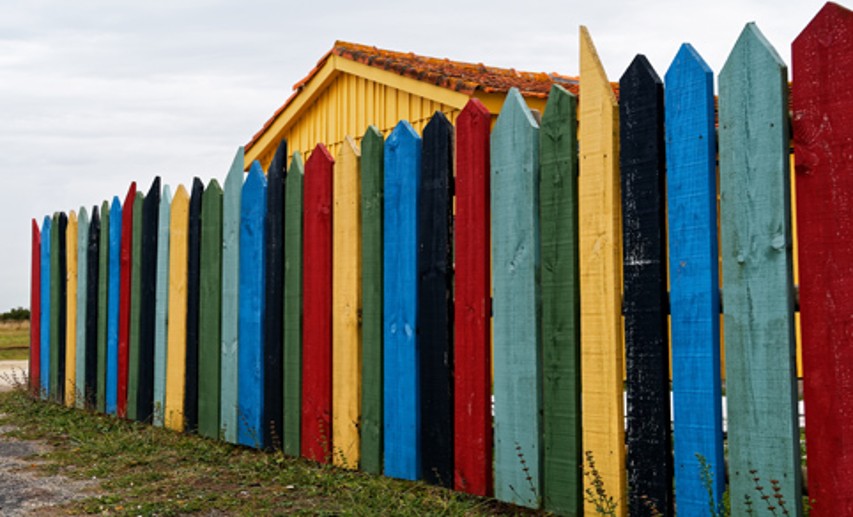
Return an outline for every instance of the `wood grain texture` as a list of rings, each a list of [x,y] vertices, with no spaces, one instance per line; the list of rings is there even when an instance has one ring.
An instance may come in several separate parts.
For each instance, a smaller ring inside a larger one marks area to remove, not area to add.
[[[827,3],[796,39],[792,45],[793,71],[793,129],[796,166],[797,221],[799,241],[800,303],[802,331],[804,394],[807,421],[808,485],[813,517],[853,514],[853,458],[846,444],[853,430],[853,392],[849,389],[853,375],[853,339],[850,332],[853,315],[853,242],[849,237],[853,229],[853,176],[851,172],[851,142],[853,138],[853,96],[851,90],[853,67],[853,12],[837,4]]]
[[[49,393],[50,371],[50,364],[51,288],[51,244],[52,240],[51,233],[52,220],[51,216],[45,216],[41,230],[40,271],[40,370],[39,386],[41,400],[47,399]]]
[[[41,233],[37,220],[33,218],[31,222],[31,264],[30,287],[30,335],[28,368],[29,378],[29,391],[31,396],[38,397],[40,389],[40,370],[41,358],[40,354],[41,340],[41,256],[42,252]]]
[[[145,197],[142,192],[137,192],[134,200],[133,207],[131,254],[131,267],[129,319],[128,364],[126,413],[127,419],[138,420],[138,395],[140,356],[140,345],[141,285],[142,222]]]
[[[719,138],[721,255],[725,284],[723,292],[728,436],[729,491],[731,500],[740,501],[755,496],[754,470],[764,479],[776,479],[792,516],[801,514],[801,473],[797,397],[793,270],[791,253],[789,144],[787,67],[754,23],[748,23],[741,34],[719,75]]]
[[[267,447],[264,417],[264,360],[265,276],[265,241],[264,222],[266,210],[266,193],[267,183],[261,165],[256,161],[252,165],[243,187],[241,203],[239,301],[238,400],[238,443],[255,448]]]
[[[423,131],[423,158],[420,192],[417,211],[418,241],[417,267],[418,271],[418,302],[420,382],[422,478],[429,483],[451,487],[453,483],[453,382],[452,374],[453,342],[453,269],[452,243],[453,126],[441,111],[435,113]]]
[[[109,201],[103,201],[101,208],[101,223],[99,241],[98,305],[97,342],[98,352],[97,375],[97,393],[96,400],[97,412],[106,413],[107,371],[109,344],[109,323],[109,264],[110,242],[110,217],[111,207]]]
[[[97,409],[99,366],[103,357],[99,348],[99,333],[100,329],[99,320],[100,307],[99,298],[101,282],[100,276],[101,226],[99,207],[95,205],[92,210],[89,228],[87,248],[87,298],[86,331],[85,399],[86,409],[93,410]]]
[[[78,228],[76,237],[77,267],[76,323],[76,348],[73,360],[75,364],[75,374],[73,380],[73,394],[75,407],[81,409],[85,408],[86,392],[86,333],[88,281],[88,251],[89,229],[90,223],[88,213],[84,206],[79,208],[78,215]]]
[[[301,154],[297,151],[293,156],[286,179],[285,198],[285,227],[284,232],[285,252],[284,309],[284,371],[283,388],[284,450],[285,454],[296,457],[300,455],[302,380],[302,284],[303,265],[302,261],[303,247],[303,189],[304,167]]]
[[[320,462],[331,461],[332,361],[332,197],[334,160],[323,145],[317,145],[305,165],[303,233],[306,237],[303,247],[303,324],[301,453],[303,457]]]
[[[362,289],[362,360],[360,469],[372,474],[381,474],[383,463],[383,384],[382,380],[383,358],[382,322],[383,308],[382,304],[383,288],[383,232],[384,138],[374,125],[366,130],[361,142],[360,177],[361,181]]]
[[[75,212],[70,210],[66,232],[66,291],[65,295],[66,313],[65,338],[66,342],[64,380],[64,405],[71,407],[75,406],[76,383],[77,320],[77,302],[78,280],[77,276],[78,264],[77,248],[78,238],[78,220]]]
[[[144,198],[142,210],[140,262],[140,285],[138,359],[137,408],[137,420],[150,423],[154,417],[154,393],[157,329],[158,261],[161,245],[160,240],[161,178],[156,176]],[[168,243],[168,235],[162,240]],[[168,268],[164,265],[164,273]],[[164,296],[168,291],[164,290]]]
[[[132,182],[125,197],[122,210],[120,248],[119,299],[117,381],[116,412],[119,417],[123,418],[127,416],[127,388],[129,368],[131,295],[132,285],[133,234],[134,208],[136,197],[136,183]]]
[[[165,427],[179,432],[184,430],[184,412],[186,369],[187,286],[189,207],[189,196],[184,186],[179,184],[172,200],[170,212],[169,279],[168,314],[164,423]]]
[[[221,322],[222,224],[222,208],[223,192],[218,182],[214,179],[209,182],[203,194],[201,214],[201,254],[200,291],[198,378],[198,431],[200,435],[215,439],[220,439],[220,422]]]
[[[221,385],[220,410],[220,426],[224,439],[232,443],[237,443],[238,411],[238,349],[239,293],[239,271],[240,247],[239,233],[243,176],[244,151],[241,146],[236,153],[224,183],[223,206],[222,274],[221,361],[220,381]]]
[[[494,398],[495,496],[500,500],[533,508],[540,507],[542,494],[541,393],[541,314],[539,228],[539,126],[518,90],[513,88],[509,92],[491,135],[491,206],[501,207],[492,214],[492,226],[494,349]]]
[[[580,87],[579,148],[580,153],[578,189],[579,203],[579,260],[581,311],[581,355],[583,448],[592,454],[607,491],[618,503],[617,514],[626,515],[626,480],[624,442],[624,418],[623,395],[624,359],[620,296],[622,282],[621,217],[618,142],[618,107],[611,87],[587,29],[581,26],[580,43]],[[586,511],[591,512],[593,506],[586,502]],[[587,477],[585,487],[591,486]]]
[[[165,419],[168,342],[168,325],[170,286],[170,271],[171,211],[172,199],[171,188],[164,184],[161,202],[159,207],[157,231],[158,235],[156,291],[153,366],[153,397],[152,401],[153,421],[155,426],[163,426]]]
[[[67,239],[68,215],[60,211],[55,219],[57,239],[52,245],[52,249],[56,250],[55,257],[52,253],[52,261],[56,260],[56,268],[52,267],[52,272],[56,272],[56,280],[52,285],[52,302],[56,310],[52,327],[51,360],[51,396],[53,401],[62,404],[65,398],[66,349],[67,301],[67,264],[68,260],[66,243]]]
[[[456,209],[454,241],[455,276],[454,291],[454,489],[482,496],[490,496],[493,490],[492,458],[493,454],[492,442],[490,319],[491,314],[490,235],[490,139],[491,113],[478,99],[471,99],[457,117],[456,136],[456,177],[455,181]]]
[[[663,83],[644,55],[637,55],[620,79],[620,152],[624,288],[623,303],[625,339],[627,404],[626,412],[627,474],[629,490],[628,507],[632,515],[652,515],[651,505],[664,515],[673,515],[672,479],[673,475],[670,414],[668,304],[666,260],[666,216],[664,114]]]
[[[184,411],[185,431],[190,432],[197,432],[198,420],[198,388],[199,370],[198,366],[199,346],[200,281],[201,259],[201,210],[204,185],[200,178],[196,177],[193,182],[190,194],[189,217],[187,288],[187,327],[185,372],[186,370]]]
[[[284,259],[284,202],[288,143],[282,138],[267,172],[267,208],[265,218],[265,240],[266,266],[265,287],[266,305],[264,356],[264,423],[265,443],[272,445],[274,438],[276,447],[281,447],[283,435],[283,371]]]
[[[333,364],[332,381],[332,443],[334,451],[333,460],[336,465],[351,469],[358,469],[360,449],[359,423],[361,418],[361,332],[359,319],[361,311],[361,230],[359,160],[359,152],[353,139],[347,135],[336,160],[333,181],[333,225],[332,252],[333,256],[332,277],[333,292],[332,309]]]
[[[544,508],[566,515],[581,515],[583,508],[581,469],[582,462],[580,396],[580,315],[578,269],[577,140],[577,98],[556,84],[551,90],[541,124],[540,145],[539,220],[541,235],[542,357],[542,405],[543,465],[542,492]]]
[[[417,305],[418,297],[417,274],[417,209],[419,196],[421,171],[421,139],[407,121],[400,121],[385,142],[384,153],[383,296],[383,376],[384,472],[386,476],[413,480],[421,477],[421,429]]]
[[[679,513],[691,515],[707,512],[709,495],[703,483],[697,454],[704,457],[714,477],[712,489],[714,501],[719,502],[725,489],[721,418],[718,254],[717,249],[717,229],[713,73],[691,45],[683,44],[665,75],[665,111],[668,205],[672,370],[675,448],[674,455],[676,498]]]

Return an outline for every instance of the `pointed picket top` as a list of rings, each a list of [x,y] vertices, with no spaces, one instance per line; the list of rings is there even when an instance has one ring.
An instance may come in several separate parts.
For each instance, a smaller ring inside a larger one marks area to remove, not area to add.
[[[334,163],[334,159],[333,157],[325,145],[319,142],[315,147],[310,154],[306,162],[306,169],[311,167],[307,167],[308,163],[312,163],[316,161],[324,161],[328,163]]]
[[[279,143],[273,158],[267,171],[269,175],[273,171],[279,172],[283,178],[286,174],[287,162],[287,155],[288,147],[286,139],[282,139]]]
[[[632,61],[620,80],[620,85],[624,80],[635,89],[639,89],[645,87],[662,85],[663,82],[652,65],[648,60],[644,54],[637,54]]]
[[[110,205],[110,214],[111,218],[115,217],[118,218],[118,222],[120,223],[122,204],[120,199],[118,196],[114,196]]]
[[[257,160],[252,163],[251,167],[243,187],[244,197],[247,192],[256,192],[262,189],[266,186],[267,182],[263,169],[260,163]]]
[[[89,220],[88,212],[85,206],[81,206],[77,213],[77,221],[80,225],[84,224],[88,224]]]
[[[360,156],[360,151],[353,137],[347,134],[344,139],[344,144],[340,152],[342,154],[351,154],[356,156]]]
[[[562,134],[566,127],[566,117],[574,116],[577,100],[576,96],[559,85],[555,84],[550,91],[541,123],[541,129],[548,134]]]
[[[244,151],[242,145],[238,150],[234,158],[224,183],[224,191],[229,191],[232,185],[236,184],[238,185],[242,185],[244,177]]]
[[[152,196],[159,196],[161,191],[161,180],[160,176],[156,176],[152,182],[151,186],[149,188],[148,192],[145,196],[146,199],[152,198]]]
[[[161,216],[165,210],[162,205],[170,205],[172,201],[172,197],[171,188],[168,184],[162,186],[162,192],[161,203],[162,201],[160,212]]]
[[[672,62],[665,75],[665,80],[668,87],[670,82],[679,77],[689,74],[704,74],[713,77],[713,72],[701,56],[690,43],[683,43]]]
[[[850,33],[853,28],[853,11],[846,8],[834,2],[827,2],[795,39],[792,45],[794,49],[811,46],[813,41],[817,40],[826,48],[832,46],[826,42],[835,41],[846,42],[849,50],[851,43]]]
[[[583,97],[585,89],[591,87],[602,87],[605,96],[613,106],[617,106],[617,101],[613,91],[590,34],[586,26],[580,26],[580,60],[581,78],[591,74],[597,76],[592,83],[585,83],[582,78],[579,85],[581,97]]]
[[[301,151],[295,151],[292,157],[291,162],[290,168],[288,172],[290,174],[297,174],[304,177],[304,162]]]
[[[212,195],[217,196],[221,195],[224,192],[218,181],[214,178],[209,181],[207,186],[204,191],[205,195],[212,192]]]
[[[492,141],[496,139],[495,135],[507,131],[512,131],[517,124],[526,123],[532,128],[538,129],[539,125],[520,92],[517,88],[511,88],[507,95],[496,122],[493,130]]]
[[[424,135],[428,134],[436,133],[437,135],[441,135],[447,132],[453,132],[453,126],[444,113],[440,111],[436,111],[430,119],[424,129]]]
[[[459,125],[461,120],[465,121],[469,120],[485,120],[489,122],[491,121],[491,113],[479,99],[471,98],[463,108],[457,118],[457,125]]]
[[[405,145],[409,142],[419,142],[421,139],[411,124],[405,120],[401,120],[397,124],[385,142],[386,147],[395,148]]]
[[[775,49],[768,41],[753,21],[746,24],[720,72],[719,79],[721,90],[725,81],[734,80],[731,76],[744,76],[748,78],[756,74],[776,71],[776,73],[787,67]]]
[[[189,199],[189,194],[188,192],[183,184],[179,184],[176,190],[174,195],[172,197],[172,204],[177,203],[183,204],[188,203]]]
[[[127,206],[129,204],[133,204],[136,198],[137,186],[134,180],[130,185],[126,194],[123,206]]]

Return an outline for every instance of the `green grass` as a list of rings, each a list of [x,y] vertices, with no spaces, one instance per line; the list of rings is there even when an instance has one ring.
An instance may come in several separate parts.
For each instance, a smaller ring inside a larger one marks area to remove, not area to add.
[[[28,323],[2,323],[0,326],[0,360],[24,360],[28,358],[29,352],[29,327]]]
[[[70,504],[65,510],[74,513],[105,513],[121,515],[174,515],[215,510],[237,515],[277,514],[288,513],[319,515],[341,514],[356,515],[392,514],[399,515],[495,515],[524,513],[519,508],[420,483],[407,482],[319,465],[304,460],[285,457],[281,452],[265,453],[197,437],[32,400],[20,390],[0,394],[0,425],[13,424],[19,427],[10,434],[16,438],[44,440],[52,446],[40,468],[47,474],[58,473],[73,478],[101,480],[103,494]]]

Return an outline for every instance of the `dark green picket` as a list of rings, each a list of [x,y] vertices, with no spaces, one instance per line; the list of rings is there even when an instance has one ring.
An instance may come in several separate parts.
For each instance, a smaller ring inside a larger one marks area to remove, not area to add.
[[[285,182],[285,189],[284,268],[284,331],[283,386],[284,452],[292,456],[299,456],[301,444],[301,403],[302,329],[302,223],[304,165],[301,154],[297,151],[293,156]]]
[[[200,294],[198,371],[198,430],[200,435],[215,439],[220,437],[220,408],[221,324],[220,320],[221,310],[222,236],[222,208],[223,190],[214,178],[209,183],[203,195],[201,213],[201,251]]]

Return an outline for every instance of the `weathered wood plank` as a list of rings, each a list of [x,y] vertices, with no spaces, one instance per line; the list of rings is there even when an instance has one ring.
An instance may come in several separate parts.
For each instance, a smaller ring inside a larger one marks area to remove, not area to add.
[[[154,405],[154,387],[158,277],[157,265],[160,244],[159,233],[159,217],[161,209],[161,180],[156,176],[144,198],[142,210],[140,272],[140,285],[138,375],[137,394],[137,421],[148,422],[153,421]],[[163,240],[168,241],[168,234]],[[164,266],[164,273],[168,267]],[[164,295],[168,292],[164,289]]]
[[[99,348],[99,315],[100,311],[99,294],[101,284],[100,277],[101,219],[98,205],[93,205],[89,229],[87,248],[87,303],[86,326],[86,348],[85,401],[86,409],[95,410],[97,406],[98,382],[99,365],[102,358]]]
[[[243,187],[241,203],[239,302],[238,401],[238,443],[257,448],[267,447],[264,417],[264,369],[265,273],[265,243],[264,226],[267,182],[259,162],[254,161]]]
[[[220,438],[220,399],[221,387],[220,382],[221,362],[221,323],[222,223],[222,208],[223,192],[218,182],[214,179],[209,182],[203,195],[201,217],[201,258],[199,333],[198,380],[198,430],[200,435],[215,439]]]
[[[186,369],[187,285],[189,213],[189,196],[184,186],[179,184],[172,200],[170,212],[169,279],[167,346],[165,391],[164,422],[165,427],[177,431],[184,431],[184,412]]]
[[[59,401],[58,371],[59,363],[59,349],[60,333],[64,338],[64,325],[60,325],[62,308],[60,306],[61,287],[64,282],[64,278],[60,278],[60,254],[64,254],[64,250],[60,249],[59,238],[59,212],[54,212],[51,225],[50,242],[51,255],[50,253],[49,273],[51,277],[49,301],[51,307],[50,316],[49,352],[48,385],[48,400]]]
[[[789,145],[787,67],[754,23],[748,23],[741,34],[719,75],[719,117],[720,223],[722,265],[725,284],[723,291],[728,438],[729,491],[732,502],[755,497],[755,476],[768,480],[775,479],[792,515],[801,515],[801,473],[797,398],[793,271],[791,250]]]
[[[224,439],[232,443],[237,443],[238,411],[238,355],[239,301],[239,248],[241,201],[243,180],[244,152],[243,147],[239,147],[236,153],[224,183],[223,206],[222,274],[221,359],[220,381],[221,385],[220,408],[220,426]]]
[[[110,203],[105,200],[101,207],[101,223],[99,241],[98,304],[97,342],[98,352],[97,375],[97,394],[96,398],[97,412],[106,413],[107,370],[109,343],[109,321],[109,263],[110,241],[110,214],[111,210]]]
[[[118,362],[116,412],[119,417],[123,418],[127,416],[127,386],[129,369],[130,325],[133,255],[133,234],[134,208],[136,197],[136,183],[132,182],[126,195],[122,210],[120,250],[119,307],[118,334]]]
[[[360,450],[359,434],[361,387],[361,335],[359,321],[361,309],[361,249],[359,152],[353,139],[347,135],[338,155],[333,176],[333,193],[332,284],[333,288],[332,311],[333,360],[332,385],[332,429],[333,461],[336,465],[351,469],[358,469]]]
[[[191,188],[189,210],[188,263],[187,277],[188,281],[187,292],[187,330],[185,371],[186,369],[184,410],[185,432],[196,432],[198,424],[198,384],[199,326],[201,242],[201,211],[204,186],[200,178],[195,177]]]
[[[153,422],[155,426],[163,426],[165,419],[166,397],[168,325],[170,286],[170,264],[171,216],[172,194],[169,186],[164,184],[161,203],[159,207],[157,233],[158,244],[157,253],[156,296],[153,365]]]
[[[718,260],[717,241],[715,146],[713,73],[691,45],[683,44],[665,75],[665,111],[668,211],[673,404],[674,414],[674,453],[676,500],[679,514],[694,515],[707,512],[709,496],[703,483],[698,454],[704,458],[714,477],[712,489],[714,501],[720,502],[725,486],[725,467],[723,459],[721,411]]]
[[[620,150],[622,215],[625,339],[627,403],[627,474],[629,490],[628,508],[632,515],[652,515],[652,507],[664,515],[673,515],[672,479],[673,473],[671,445],[668,318],[667,298],[664,111],[663,83],[645,56],[638,54],[620,79]]]
[[[66,324],[64,329],[66,344],[65,350],[64,389],[64,404],[69,407],[73,407],[75,402],[77,335],[77,300],[78,280],[77,276],[78,262],[77,249],[78,227],[78,221],[76,213],[72,210],[69,214],[65,240],[66,254],[66,290],[65,294],[66,314]]]
[[[813,517],[850,514],[853,508],[853,459],[847,444],[853,430],[853,392],[850,388],[853,377],[853,338],[850,331],[853,314],[853,252],[853,167],[851,159],[851,142],[853,138],[853,98],[851,94],[853,69],[853,12],[832,2],[826,4],[792,44],[793,78],[792,95],[799,247],[800,297],[804,390],[807,423],[808,485]]]
[[[566,515],[580,515],[583,511],[580,394],[580,315],[578,274],[577,137],[577,98],[556,84],[551,90],[541,125],[540,143],[539,220],[541,235],[542,356],[542,407],[543,463],[542,494],[545,508]]]
[[[51,216],[45,216],[42,226],[41,233],[40,266],[40,381],[39,390],[41,399],[46,400],[49,394],[50,368],[51,301],[51,266],[52,220]]]
[[[332,197],[334,160],[325,147],[321,143],[312,152],[305,165],[303,231],[306,237],[303,247],[303,323],[302,386],[301,456],[320,462],[331,461],[332,356]]]
[[[418,293],[417,280],[417,206],[420,193],[422,141],[408,121],[400,121],[390,135],[384,145],[384,178],[383,317],[383,346],[384,472],[385,476],[417,480],[421,475],[420,397],[417,307]]]
[[[360,468],[366,472],[381,475],[383,462],[383,427],[382,374],[383,364],[382,319],[383,271],[382,267],[383,253],[383,192],[384,140],[380,131],[373,125],[366,130],[361,142],[360,177],[361,183],[362,281],[362,342],[361,433]]]
[[[579,196],[579,241],[581,316],[581,356],[583,449],[592,454],[606,490],[618,503],[617,515],[625,515],[626,477],[625,469],[623,388],[624,364],[620,299],[622,269],[620,184],[618,174],[618,107],[611,87],[587,29],[581,26],[580,45],[580,105],[579,128],[580,167],[578,188]],[[587,501],[585,511],[592,512],[592,505]],[[584,487],[591,487],[587,476]]]
[[[55,218],[56,240],[52,244],[52,249],[56,251],[52,256],[52,261],[56,261],[56,266],[52,265],[52,274],[55,270],[55,280],[52,284],[51,300],[54,305],[54,321],[51,327],[51,399],[60,404],[64,402],[66,349],[67,301],[67,251],[66,242],[67,238],[68,216],[63,212],[59,212]]]
[[[284,365],[283,391],[284,453],[295,457],[300,456],[302,359],[302,270],[303,236],[302,232],[303,218],[303,184],[304,168],[301,154],[297,151],[293,156],[285,182],[285,217],[284,240],[285,244],[284,311],[283,361]]]
[[[541,335],[539,221],[539,125],[518,90],[513,87],[508,94],[491,136],[491,205],[500,208],[492,213],[492,225],[494,352],[494,398],[495,496],[500,500],[537,509],[541,503]]]
[[[42,249],[41,232],[37,221],[33,218],[31,222],[31,261],[30,294],[30,340],[28,369],[29,377],[29,389],[31,395],[37,397],[40,390],[41,338],[41,259]]]
[[[77,277],[76,316],[76,351],[73,359],[75,363],[74,388],[73,394],[76,408],[85,409],[86,393],[85,384],[86,374],[86,325],[88,310],[87,298],[88,290],[88,251],[89,229],[90,223],[88,213],[85,207],[80,207],[78,214],[77,250]]]
[[[264,354],[264,424],[265,443],[271,446],[281,447],[283,435],[283,372],[284,258],[284,202],[288,143],[282,138],[267,172],[267,208],[265,218],[265,248],[266,258],[265,299],[266,308]]]
[[[455,182],[456,210],[454,243],[455,263],[454,350],[454,489],[487,497],[492,494],[492,442],[490,319],[491,306],[490,243],[490,137],[491,113],[478,99],[471,99],[458,116],[456,130],[456,178]]]
[[[143,192],[137,192],[134,200],[133,207],[131,254],[131,266],[128,353],[128,365],[126,415],[128,419],[138,420],[138,393],[140,358],[140,347],[139,343],[140,333],[141,281],[142,225],[143,211],[145,199]]]
[[[417,250],[418,288],[417,318],[420,330],[420,381],[422,478],[430,483],[451,487],[453,483],[453,384],[452,372],[453,344],[452,239],[453,127],[444,114],[438,110],[423,131],[423,159],[420,192],[417,210],[418,244]]]

